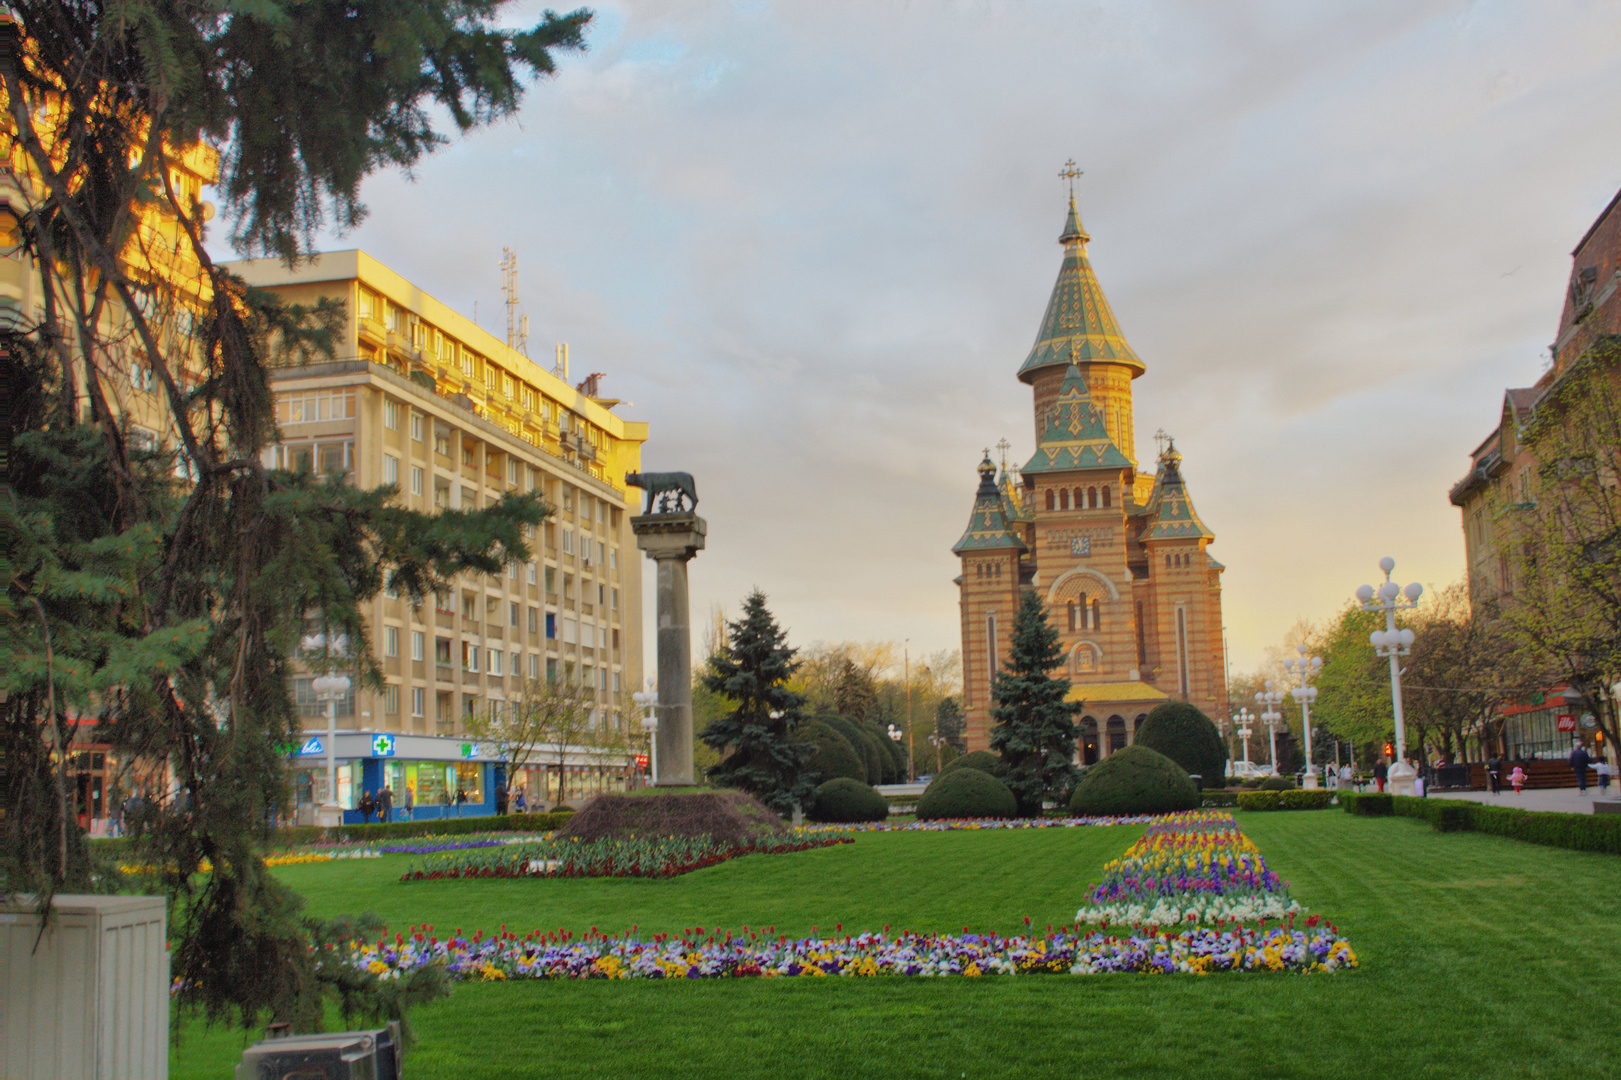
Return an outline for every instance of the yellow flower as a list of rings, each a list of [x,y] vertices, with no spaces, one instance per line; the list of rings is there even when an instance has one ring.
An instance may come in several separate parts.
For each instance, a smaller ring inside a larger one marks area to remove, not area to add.
[[[967,968],[963,969],[962,975],[970,977],[977,977],[981,975],[981,971],[976,962],[970,962]]]

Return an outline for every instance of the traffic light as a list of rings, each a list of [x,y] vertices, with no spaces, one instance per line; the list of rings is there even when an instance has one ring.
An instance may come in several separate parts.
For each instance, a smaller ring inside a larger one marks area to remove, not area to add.
[[[1383,746],[1383,754],[1387,757],[1394,757],[1395,750],[1393,743],[1386,741]]]

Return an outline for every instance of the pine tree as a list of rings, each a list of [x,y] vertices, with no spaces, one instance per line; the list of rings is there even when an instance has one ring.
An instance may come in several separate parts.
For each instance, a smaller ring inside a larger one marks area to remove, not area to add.
[[[1068,679],[1047,674],[1063,661],[1058,632],[1049,625],[1043,603],[1034,590],[1024,590],[1015,620],[1011,652],[1004,669],[995,673],[992,686],[994,727],[990,739],[991,748],[1000,754],[1007,768],[1004,780],[1018,800],[1021,816],[1038,816],[1045,797],[1061,801],[1080,776],[1073,763],[1077,733],[1073,718],[1082,704],[1065,700],[1071,686]]]
[[[767,609],[765,596],[757,589],[746,598],[741,619],[728,623],[729,643],[713,657],[702,682],[707,689],[723,696],[735,708],[711,721],[701,736],[704,742],[722,755],[721,762],[707,771],[714,783],[742,788],[782,815],[791,813],[795,804],[805,805],[815,787],[808,765],[816,750],[814,744],[795,740],[796,733],[803,720],[804,696],[788,688],[787,683],[799,666],[782,630]]]

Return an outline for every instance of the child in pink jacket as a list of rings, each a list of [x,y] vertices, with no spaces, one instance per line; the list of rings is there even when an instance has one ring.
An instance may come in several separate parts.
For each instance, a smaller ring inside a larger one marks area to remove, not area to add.
[[[1528,777],[1523,768],[1516,765],[1509,775],[1510,782],[1516,794],[1520,794],[1523,786]]]

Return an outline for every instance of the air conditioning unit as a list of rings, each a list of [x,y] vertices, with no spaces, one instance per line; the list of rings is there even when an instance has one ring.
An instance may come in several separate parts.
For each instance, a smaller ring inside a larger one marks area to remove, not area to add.
[[[395,1021],[381,1029],[275,1038],[260,1041],[248,1048],[235,1070],[235,1080],[398,1080],[402,1075],[403,1050],[399,1023]]]

